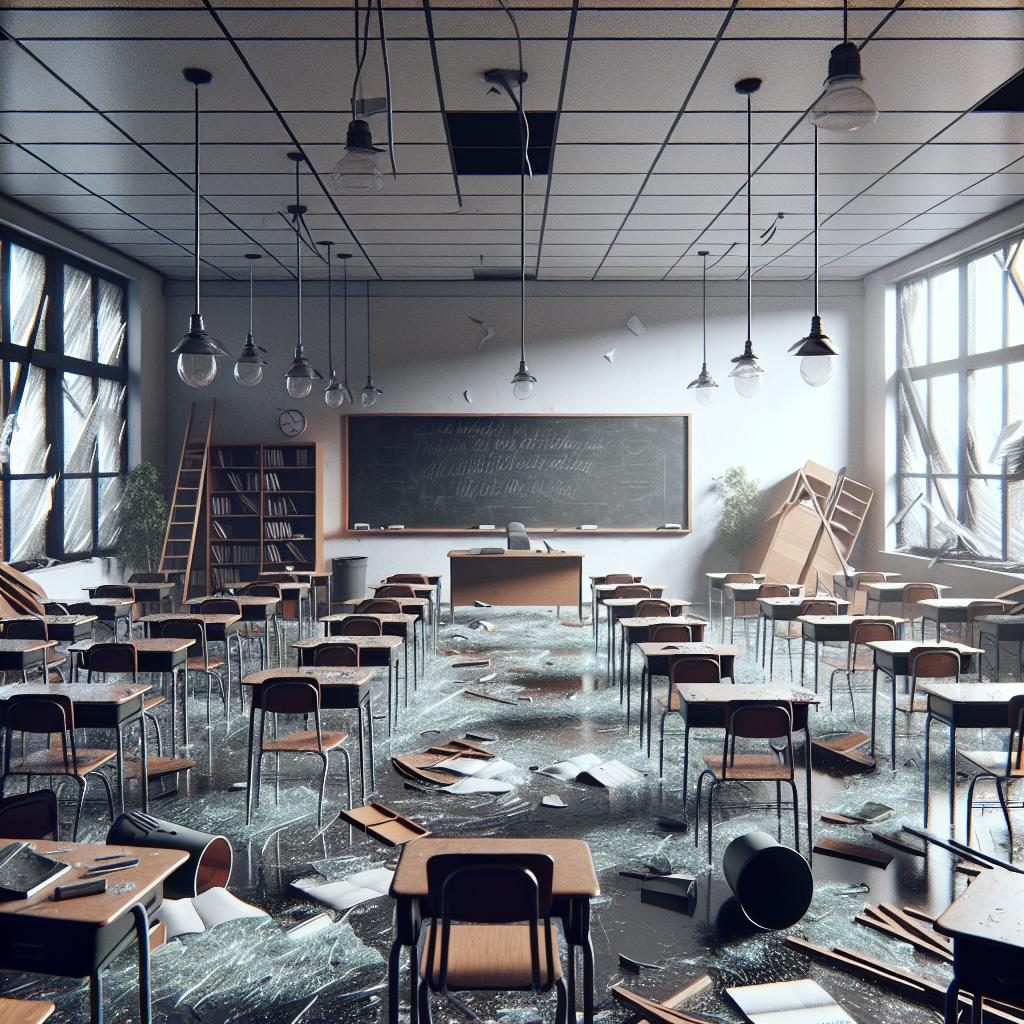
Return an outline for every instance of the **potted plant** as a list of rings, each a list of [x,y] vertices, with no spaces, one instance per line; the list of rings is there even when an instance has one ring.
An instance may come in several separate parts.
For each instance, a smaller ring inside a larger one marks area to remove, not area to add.
[[[118,515],[118,555],[123,572],[152,572],[158,569],[168,514],[159,473],[153,464],[143,462],[135,466],[126,479]]]
[[[763,520],[764,495],[758,482],[749,475],[745,467],[735,466],[728,469],[723,476],[716,481],[716,489],[721,507],[717,535],[722,546],[731,554],[735,555],[740,564],[747,549],[759,531]]]

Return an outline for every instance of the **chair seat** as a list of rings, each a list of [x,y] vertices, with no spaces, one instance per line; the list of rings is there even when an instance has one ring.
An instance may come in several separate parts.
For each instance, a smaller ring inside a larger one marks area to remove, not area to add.
[[[214,671],[224,667],[224,659],[216,658],[211,657],[207,659],[198,656],[187,659],[187,666],[190,671],[198,671],[202,672],[207,670]]]
[[[166,698],[162,695],[156,694],[148,696],[144,699],[144,710],[148,712],[166,702]]]
[[[529,990],[533,984],[531,965],[529,926],[524,924],[502,925],[479,925],[461,924],[451,926],[450,935],[447,983],[448,990]],[[557,944],[557,931],[550,925],[552,946],[554,951],[554,977],[548,977],[543,928],[538,925],[538,938],[541,988],[546,989],[563,976]],[[432,924],[430,928],[438,930],[432,964],[427,960],[430,949],[429,935],[421,957],[421,974],[435,991],[440,989],[440,963],[441,941],[439,924]]]
[[[37,750],[17,759],[12,758],[10,768],[11,773],[48,775],[55,774],[65,775],[69,773],[83,775],[95,771],[116,758],[116,751],[103,749],[86,748],[77,750],[77,758],[73,769],[70,764],[70,749],[69,753],[69,766],[66,768],[60,747]]]
[[[1007,777],[1007,750],[965,750],[957,748],[956,753],[982,771],[1002,777]],[[1024,768],[1012,767],[1008,777],[1014,778],[1024,778]]]
[[[294,733],[282,738],[265,740],[263,746],[264,752],[318,752],[317,737],[315,730]],[[347,733],[341,732],[323,731],[321,735],[322,739],[322,748],[325,752],[338,748],[347,738]]]
[[[732,763],[727,766],[726,774],[722,772],[722,756],[706,755],[704,761],[707,769],[717,781],[743,779],[754,781],[764,780],[769,781],[782,779],[789,780],[792,776],[790,766],[780,763],[775,756],[764,754],[737,754]]]

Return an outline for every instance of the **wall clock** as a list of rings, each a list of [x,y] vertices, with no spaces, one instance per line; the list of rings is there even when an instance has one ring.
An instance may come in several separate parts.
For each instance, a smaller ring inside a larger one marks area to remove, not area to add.
[[[300,410],[294,409],[288,409],[281,412],[278,419],[279,428],[286,437],[293,438],[302,434],[306,430],[307,422],[305,415]]]

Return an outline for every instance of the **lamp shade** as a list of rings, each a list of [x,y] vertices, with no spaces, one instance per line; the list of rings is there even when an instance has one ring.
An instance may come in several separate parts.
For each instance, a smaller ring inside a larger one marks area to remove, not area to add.
[[[207,334],[201,314],[193,313],[190,317],[190,328],[171,352],[177,356],[177,372],[184,383],[192,387],[206,387],[215,379],[217,370],[216,358],[229,354],[220,344]]]
[[[862,86],[863,79],[860,54],[855,44],[847,40],[832,49],[824,93],[812,109],[810,116],[812,123],[823,129],[837,131],[853,131],[877,121],[879,114],[877,106],[872,98]]]

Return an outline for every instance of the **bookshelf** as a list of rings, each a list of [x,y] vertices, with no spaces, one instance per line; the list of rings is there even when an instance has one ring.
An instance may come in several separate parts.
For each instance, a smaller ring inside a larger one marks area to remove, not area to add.
[[[210,591],[253,580],[261,573],[321,569],[323,539],[320,512],[322,497],[322,456],[318,443],[273,443],[269,444],[220,444],[211,446],[207,486],[207,548],[208,584]]]

